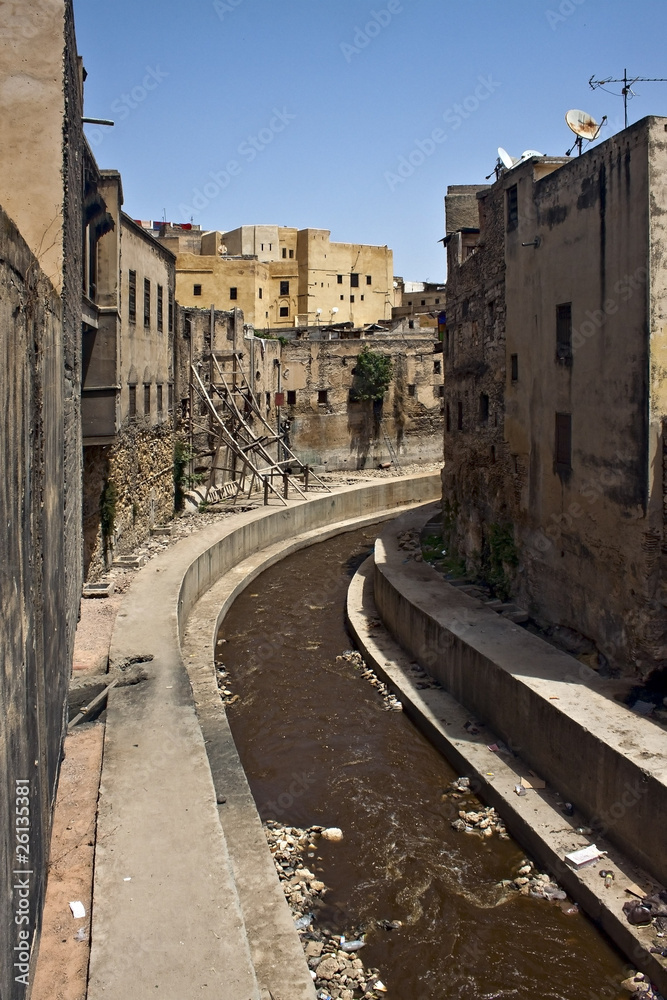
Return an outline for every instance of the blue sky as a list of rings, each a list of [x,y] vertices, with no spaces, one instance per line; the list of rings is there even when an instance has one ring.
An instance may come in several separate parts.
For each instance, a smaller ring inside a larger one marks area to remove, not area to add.
[[[481,183],[494,165],[499,144],[517,156],[528,147],[561,156],[574,138],[563,121],[569,107],[610,118],[603,138],[623,128],[623,99],[588,87],[588,78],[630,75],[667,78],[664,38],[667,21],[666,0],[480,0],[124,0],[75,0],[78,47],[87,70],[86,115],[116,120],[115,128],[86,128],[100,166],[122,171],[126,211],[135,218],[193,221],[210,230],[260,223],[331,229],[332,240],[388,245],[394,252],[394,271],[409,280],[444,280],[443,198],[448,184]],[[667,115],[667,83],[636,84],[637,98],[629,103],[629,123],[649,114]]]

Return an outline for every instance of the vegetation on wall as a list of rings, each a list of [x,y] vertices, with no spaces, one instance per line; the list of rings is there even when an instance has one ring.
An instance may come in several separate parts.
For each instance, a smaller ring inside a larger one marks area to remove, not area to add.
[[[180,511],[184,508],[186,488],[188,484],[188,476],[186,469],[191,459],[190,451],[186,443],[181,440],[177,440],[174,445],[173,462],[174,498],[174,508],[176,512]]]
[[[111,547],[114,532],[116,516],[117,496],[117,488],[113,480],[106,479],[100,497],[100,520],[105,562],[108,562],[108,554]]]
[[[364,345],[358,356],[354,370],[354,380],[350,393],[351,400],[355,402],[366,401],[381,402],[388,389],[393,376],[393,363],[391,357],[382,354]]]
[[[492,523],[487,526],[482,554],[481,571],[484,578],[492,587],[496,595],[502,599],[507,599],[511,596],[512,572],[519,562],[518,555],[514,539],[514,530],[513,525]]]

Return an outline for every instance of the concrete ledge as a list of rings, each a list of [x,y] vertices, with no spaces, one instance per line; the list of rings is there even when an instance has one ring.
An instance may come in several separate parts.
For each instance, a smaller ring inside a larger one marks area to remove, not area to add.
[[[375,601],[381,617],[400,644],[432,674],[456,700],[494,729],[504,742],[581,811],[599,838],[602,834],[664,885],[667,881],[667,853],[664,848],[667,825],[667,742],[663,728],[634,714],[613,699],[612,688],[582,663],[515,625],[504,620],[476,600],[450,585],[427,564],[407,561],[395,538],[400,531],[421,527],[433,512],[433,508],[405,514],[387,527],[376,544],[374,576]]]
[[[270,988],[275,1000],[294,1000],[315,995],[291,916],[275,939],[297,970],[293,976],[277,972],[272,923],[258,920],[263,894],[277,900],[278,878],[270,863],[274,888],[251,876],[252,853],[241,849],[244,835],[262,838],[265,858],[270,854],[231,739],[224,738],[210,760],[202,731],[213,732],[217,724],[206,680],[193,682],[202,716],[198,716],[179,644],[194,604],[226,570],[277,541],[291,543],[300,532],[318,533],[333,522],[368,519],[440,493],[438,474],[367,483],[282,508],[264,508],[231,517],[185,539],[148,563],[135,577],[119,613],[111,644],[110,667],[140,656],[154,657],[145,663],[147,679],[134,687],[112,690],[109,701],[97,833],[89,1000],[120,1000],[159,992],[163,1000],[179,1000],[206,988],[222,1000],[263,1000]],[[217,806],[212,770],[229,791],[235,836],[227,837],[220,820],[227,803]],[[205,637],[211,674],[212,646],[210,629]],[[250,858],[246,880],[241,879],[242,857]],[[255,974],[260,972],[279,984],[276,990]]]
[[[579,820],[566,818],[558,807],[552,790],[532,791],[520,798],[513,791],[521,776],[528,776],[528,768],[523,761],[511,755],[501,756],[487,748],[498,740],[496,734],[484,727],[474,736],[464,727],[469,718],[469,712],[442,689],[419,690],[409,672],[413,660],[377,622],[378,613],[373,594],[374,559],[370,557],[359,569],[349,588],[347,604],[348,623],[364,659],[401,699],[406,714],[456,769],[459,774],[470,777],[473,790],[498,811],[512,834],[605,931],[616,944],[658,987],[664,995],[667,990],[667,969],[663,960],[649,953],[655,930],[628,925],[621,907],[630,896],[622,890],[627,882],[637,882],[648,889],[651,885],[647,878],[611,845],[598,838],[596,844],[609,852],[602,864],[575,871],[563,861],[564,854],[586,845],[590,839],[576,832]],[[598,874],[601,867],[616,870],[613,886],[607,889]]]

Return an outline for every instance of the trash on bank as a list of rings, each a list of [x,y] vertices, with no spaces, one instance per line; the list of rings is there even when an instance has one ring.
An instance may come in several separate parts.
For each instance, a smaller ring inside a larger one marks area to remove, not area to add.
[[[73,918],[77,919],[85,917],[86,913],[85,908],[80,901],[73,901],[69,903]]]
[[[584,848],[565,855],[565,858],[574,868],[579,869],[597,860],[606,855],[607,851],[601,851],[593,844]]]

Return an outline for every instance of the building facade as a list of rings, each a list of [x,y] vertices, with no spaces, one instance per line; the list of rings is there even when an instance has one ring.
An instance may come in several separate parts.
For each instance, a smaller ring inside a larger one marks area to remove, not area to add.
[[[287,328],[345,322],[357,327],[391,318],[394,299],[393,280],[393,253],[386,247],[330,242],[330,231],[270,226],[247,226],[225,233],[217,231],[202,234],[198,251],[193,248],[193,232],[177,232],[173,226],[164,227],[158,239],[177,252],[177,298],[182,305],[193,308],[214,306],[222,310],[242,308],[246,323],[258,329]]]
[[[175,256],[122,211],[123,195],[119,172],[104,169],[99,176],[99,190],[113,223],[95,245],[94,286],[90,291],[88,323],[84,326],[82,411],[84,456],[84,564],[88,580],[97,579],[116,556],[129,552],[173,514],[173,461],[175,385],[174,346],[176,331],[175,281]]]
[[[448,235],[447,331],[445,338],[445,463],[443,479],[446,530],[469,570],[489,572],[537,617],[575,630],[596,643],[599,665],[644,676],[667,665],[667,596],[664,591],[665,506],[664,422],[667,415],[667,392],[664,359],[667,348],[667,291],[664,274],[666,188],[665,118],[646,118],[576,159],[536,157],[504,172],[493,186],[467,196],[478,203],[478,232],[468,224]]]

